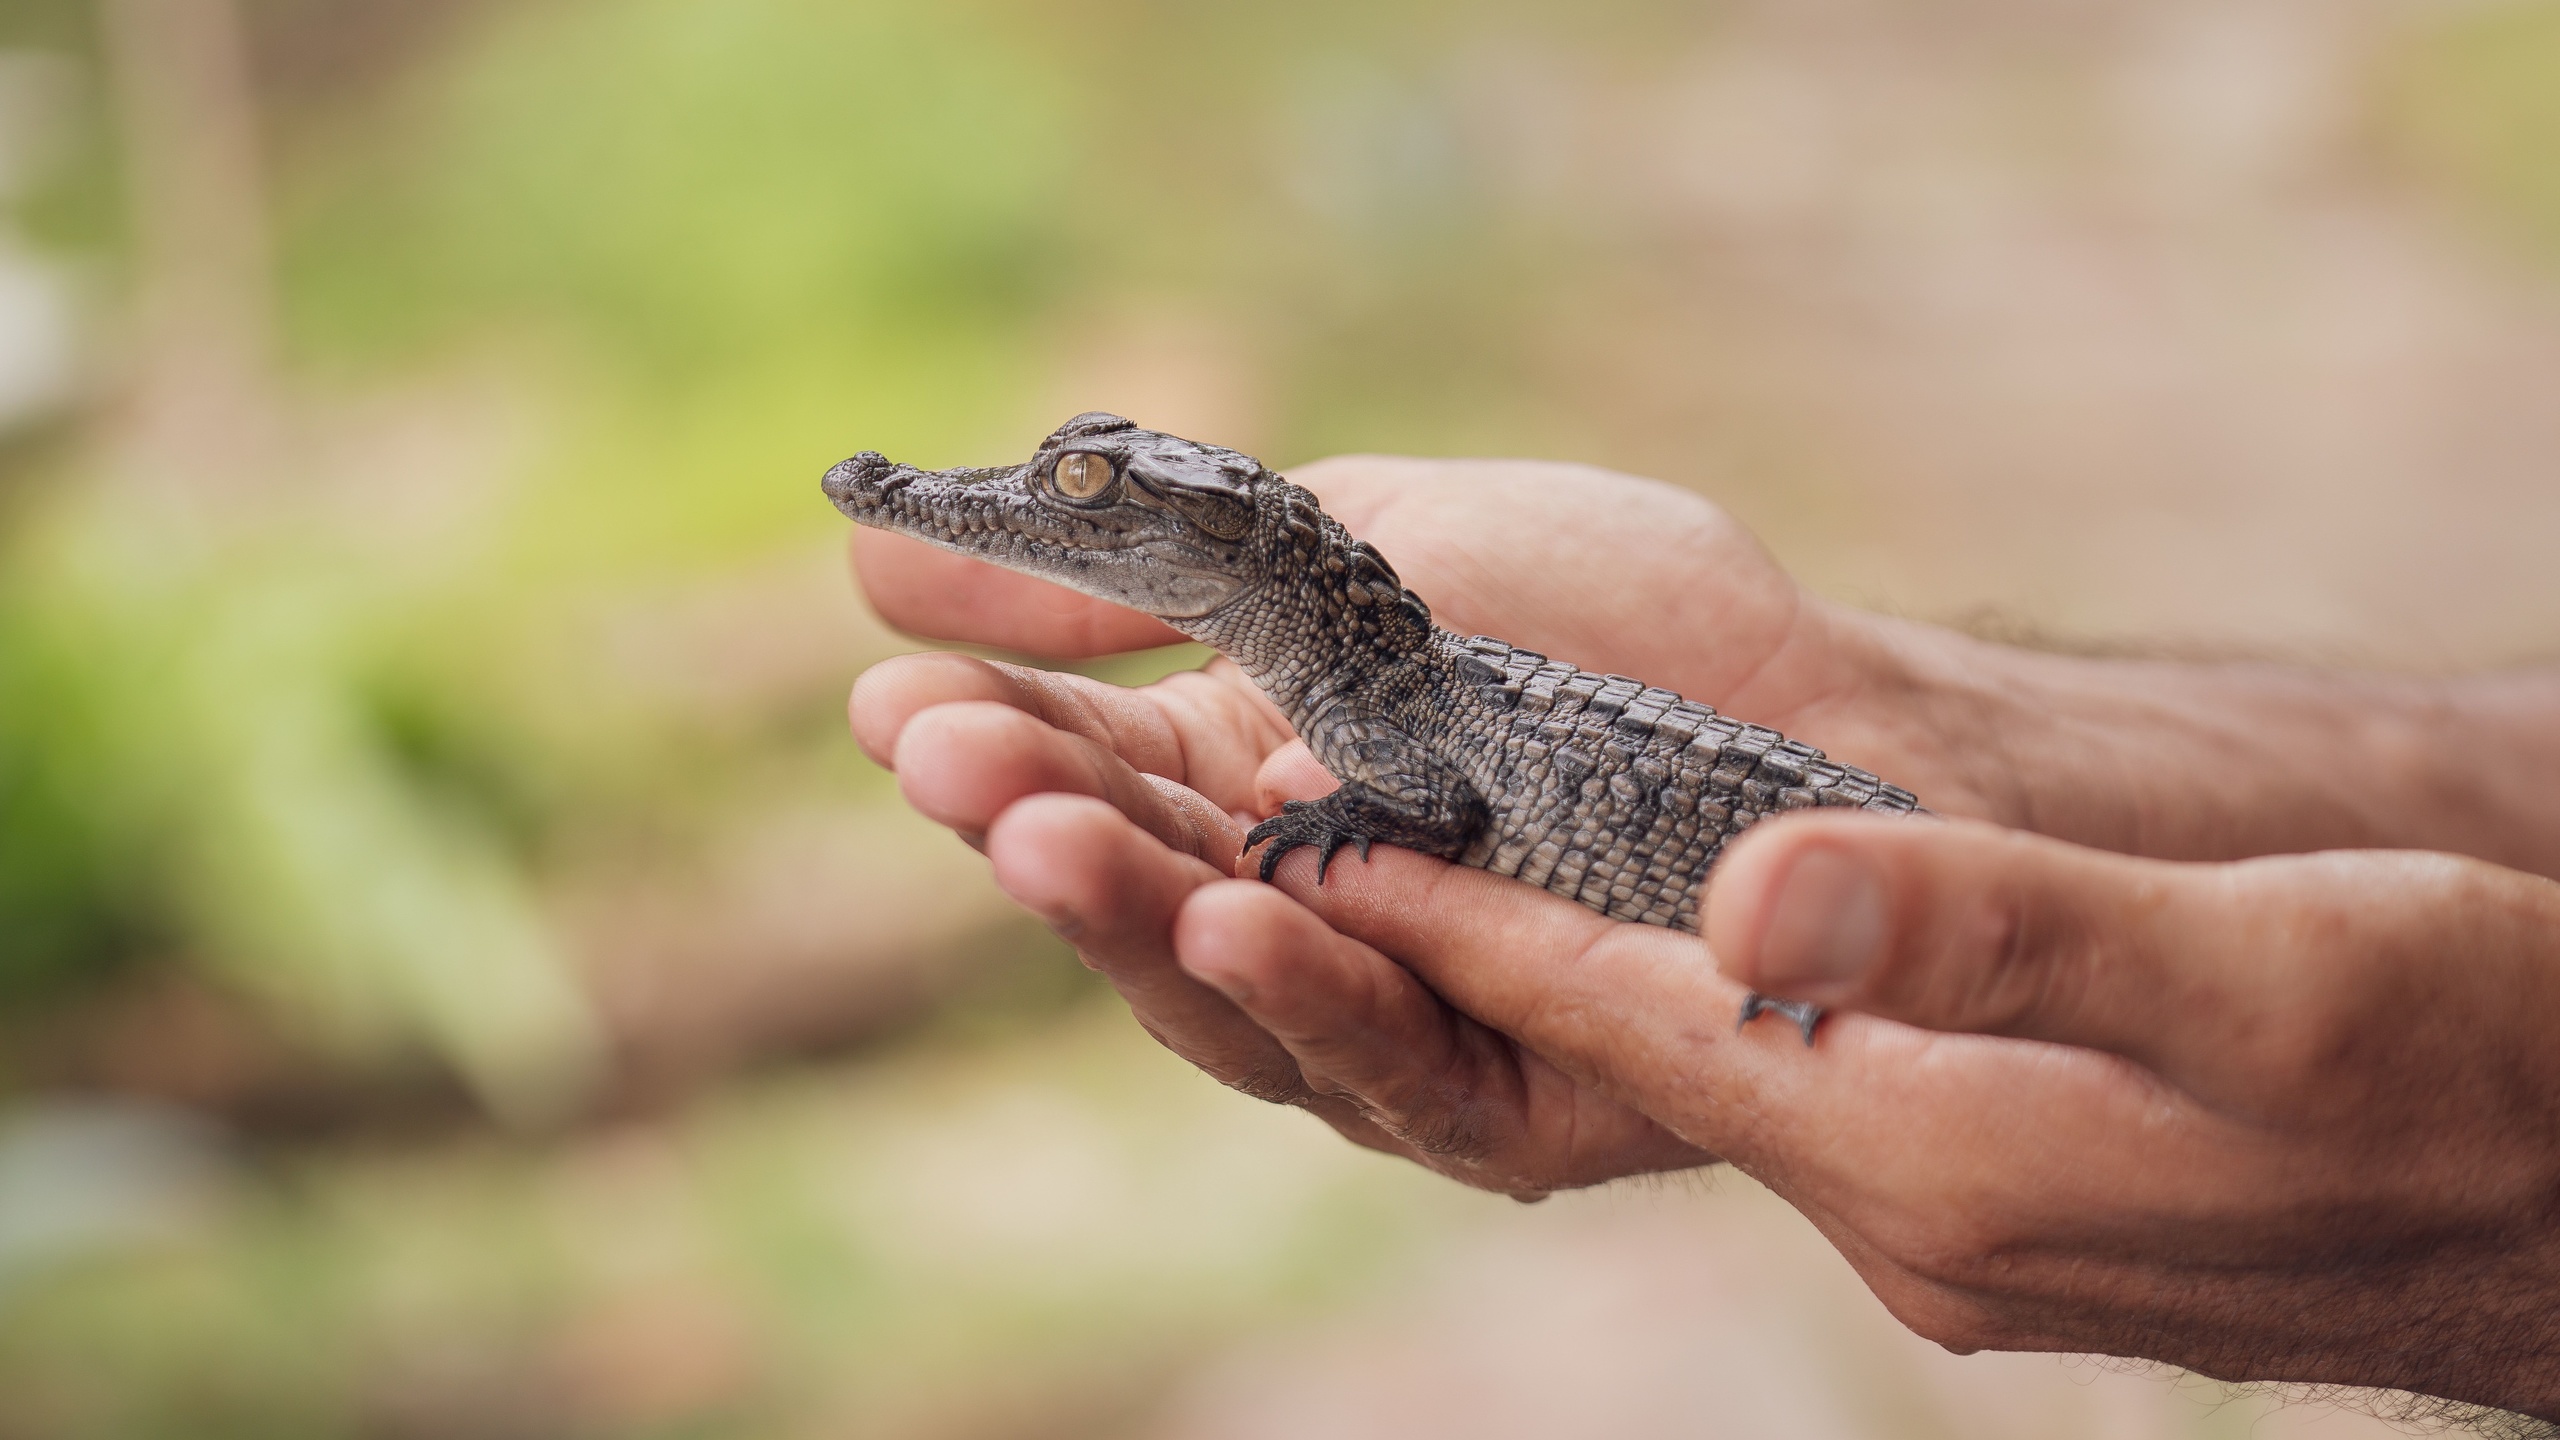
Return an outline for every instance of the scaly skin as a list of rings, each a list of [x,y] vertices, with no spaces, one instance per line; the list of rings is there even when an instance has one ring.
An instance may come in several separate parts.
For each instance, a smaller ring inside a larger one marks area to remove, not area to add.
[[[1320,876],[1339,848],[1387,842],[1529,882],[1618,919],[1696,932],[1705,876],[1727,840],[1774,811],[1819,806],[1913,813],[1913,795],[1803,745],[1626,676],[1592,674],[1488,637],[1463,638],[1440,628],[1383,557],[1325,513],[1312,495],[1246,455],[1138,428],[1118,416],[1087,413],[1061,425],[1022,466],[926,472],[865,451],[828,471],[823,489],[846,516],[1150,613],[1233,659],[1273,701],[1341,787],[1317,801],[1293,803],[1249,832],[1264,880],[1292,848],[1316,849]],[[1740,1020],[1771,1009],[1797,1022],[1810,1045],[1818,1009],[1752,996]]]

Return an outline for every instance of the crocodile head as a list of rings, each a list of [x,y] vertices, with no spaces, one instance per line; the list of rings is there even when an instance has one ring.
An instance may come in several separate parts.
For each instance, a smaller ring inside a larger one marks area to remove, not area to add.
[[[1195,619],[1218,611],[1269,578],[1273,525],[1263,523],[1263,499],[1284,483],[1250,456],[1137,427],[1119,416],[1088,412],[1057,428],[1027,463],[1011,467],[926,471],[866,451],[833,467],[822,481],[826,496],[857,523],[893,531],[1170,620]]]

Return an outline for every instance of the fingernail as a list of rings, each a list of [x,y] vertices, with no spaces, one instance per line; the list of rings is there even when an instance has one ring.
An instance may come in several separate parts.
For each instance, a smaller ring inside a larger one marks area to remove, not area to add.
[[[1866,974],[1880,958],[1886,934],[1886,902],[1881,878],[1872,865],[1854,853],[1826,846],[1813,849],[1798,858],[1782,879],[1759,947],[1754,984],[1800,998],[1825,998],[1821,992],[1845,990]]]

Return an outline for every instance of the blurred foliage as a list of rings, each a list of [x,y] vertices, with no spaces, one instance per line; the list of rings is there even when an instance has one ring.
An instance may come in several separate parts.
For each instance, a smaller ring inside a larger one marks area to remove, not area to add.
[[[0,717],[27,742],[11,764],[31,804],[11,804],[9,924],[34,940],[8,967],[24,991],[78,966],[135,959],[141,947],[182,948],[352,1061],[428,1040],[502,1111],[524,1120],[580,1093],[596,1042],[515,873],[477,819],[415,779],[363,693],[376,614],[399,598],[278,535],[191,567],[186,540],[108,497],[60,506],[25,533],[5,591],[16,655],[30,683],[0,703]]]
[[[108,96],[99,65],[97,26],[92,0],[14,0],[0,9],[0,52],[56,69],[55,82],[12,97],[14,113],[0,117],[12,173],[0,185],[0,211],[9,227],[45,249],[112,272],[120,270],[125,236],[121,190],[125,176],[113,126],[107,115]],[[14,478],[0,469],[0,492]]]
[[[2429,27],[2402,60],[2390,120],[2422,172],[2449,182],[2465,200],[2546,260],[2560,262],[2560,149],[2560,18],[2560,4],[2549,0],[2504,0],[2458,9]]]
[[[0,1435],[212,1436],[497,1435],[1075,1434],[1115,1416],[1172,1364],[1241,1325],[1339,1294],[1436,1218],[1505,1202],[1452,1190],[1344,1146],[1285,1111],[1244,1111],[1130,1030],[1114,1007],[1089,1006],[1040,1039],[888,1057],[858,1073],[769,1080],[702,1101],[670,1125],[600,1132],[544,1149],[466,1138],[314,1164],[282,1157],[256,1188],[207,1189],[192,1221],[125,1253],[56,1269],[0,1318]]]
[[[107,737],[112,705],[88,686],[89,667],[71,650],[74,640],[38,621],[26,596],[0,602],[0,858],[0,923],[9,938],[0,951],[0,1006],[19,1004],[166,942],[167,922],[149,879],[157,858],[147,833],[118,812],[123,785],[114,747]]]
[[[1341,445],[1532,449],[1551,427],[1520,380],[1539,269],[1557,243],[1468,161],[1463,78],[1434,40],[1448,7],[1324,4],[1300,13],[1117,0],[1063,9],[1019,0],[596,0],[416,5],[385,21],[350,0],[248,0],[266,121],[290,459],[241,496],[170,510],[116,473],[114,405],[72,412],[90,443],[12,454],[0,572],[0,1015],[22,1032],[137,966],[183,965],[247,999],[348,1083],[425,1051],[462,1076],[497,1117],[541,1124],[577,1102],[607,1054],[575,979],[614,958],[563,954],[554,915],[567,882],[673,873],[757,810],[888,802],[841,732],[841,687],[864,658],[790,637],[847,633],[771,582],[841,535],[814,479],[855,447],[958,463],[1020,451],[1138,313],[1175,312],[1257,392],[1256,443],[1283,457]],[[1289,1116],[1242,1115],[1102,1009],[1056,1023],[1093,985],[1046,946],[1036,964],[992,968],[905,1059],[718,1090],[670,1121],[543,1143],[466,1129],[445,1140],[280,1149],[227,1177],[174,1229],[0,1256],[0,1436],[949,1433],[954,1422],[1053,1433],[1102,1418],[1236,1324],[1351,1283],[1438,1194]],[[0,40],[80,65],[47,169],[9,199],[9,224],[87,274],[102,307],[128,282],[119,141],[90,4],[33,0],[0,18]],[[764,648],[781,656],[744,682],[694,672]],[[1198,658],[1185,652],[1105,667],[1128,679]],[[1519,20],[1589,34],[1593,15]],[[33,1203],[0,1183],[0,1223]]]
[[[1055,224],[1073,138],[1052,77],[1025,63],[1023,42],[968,23],[966,7],[851,7],[755,0],[739,5],[536,6],[507,9],[378,112],[314,137],[285,184],[287,303],[298,350],[315,367],[415,365],[422,354],[509,327],[556,343],[571,412],[510,527],[512,563],[551,579],[717,564],[784,539],[829,533],[834,519],[801,485],[859,433],[891,446],[952,448],[1005,422],[1032,370],[1025,329],[1074,240]]]
[[[704,723],[615,647],[678,587],[748,574],[840,532],[811,477],[858,445],[948,462],[1010,453],[1054,420],[1051,397],[1123,309],[1175,303],[1269,395],[1262,445],[1279,456],[1344,444],[1531,451],[1551,432],[1518,368],[1556,232],[1508,201],[1467,136],[1476,96],[1433,42],[1440,8],[1331,6],[1324,17],[1116,2],[1088,5],[552,0],[523,6],[449,6],[415,51],[362,57],[371,81],[307,84],[268,113],[289,391],[305,425],[372,408],[416,412],[394,439],[297,455],[258,514],[203,530],[140,516],[80,453],[15,478],[22,500],[0,642],[19,685],[0,705],[12,806],[0,861],[0,923],[21,937],[0,971],[16,994],[172,954],[226,975],[347,1057],[423,1041],[499,1097],[527,1046],[580,1045],[560,961],[538,938],[533,893],[567,856],[653,837],[678,846],[785,756],[809,784],[856,785],[818,689],[759,700],[769,721]],[[95,73],[61,115],[55,165],[14,208],[21,227],[115,269],[114,135]],[[308,31],[358,30],[361,5],[251,4],[252,36],[272,58]],[[16,41],[99,64],[84,6],[48,2],[12,19]],[[1566,23],[1523,8],[1524,34]]]

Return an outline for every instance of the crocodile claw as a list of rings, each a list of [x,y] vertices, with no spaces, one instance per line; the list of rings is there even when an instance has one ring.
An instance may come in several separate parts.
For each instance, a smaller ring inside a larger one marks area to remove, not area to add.
[[[1271,842],[1258,863],[1258,878],[1269,883],[1282,859],[1295,848],[1316,848],[1318,852],[1317,884],[1321,885],[1334,855],[1346,845],[1355,845],[1364,864],[1369,858],[1373,838],[1336,827],[1320,801],[1284,801],[1282,813],[1260,822],[1248,832],[1243,847],[1247,851],[1266,841]]]
[[[1771,999],[1754,992],[1747,995],[1741,1006],[1736,1028],[1737,1034],[1753,1020],[1763,1013],[1776,1013],[1794,1022],[1799,1029],[1805,1045],[1809,1048],[1813,1045],[1815,1027],[1823,1012],[1819,1006],[1809,1002]]]

